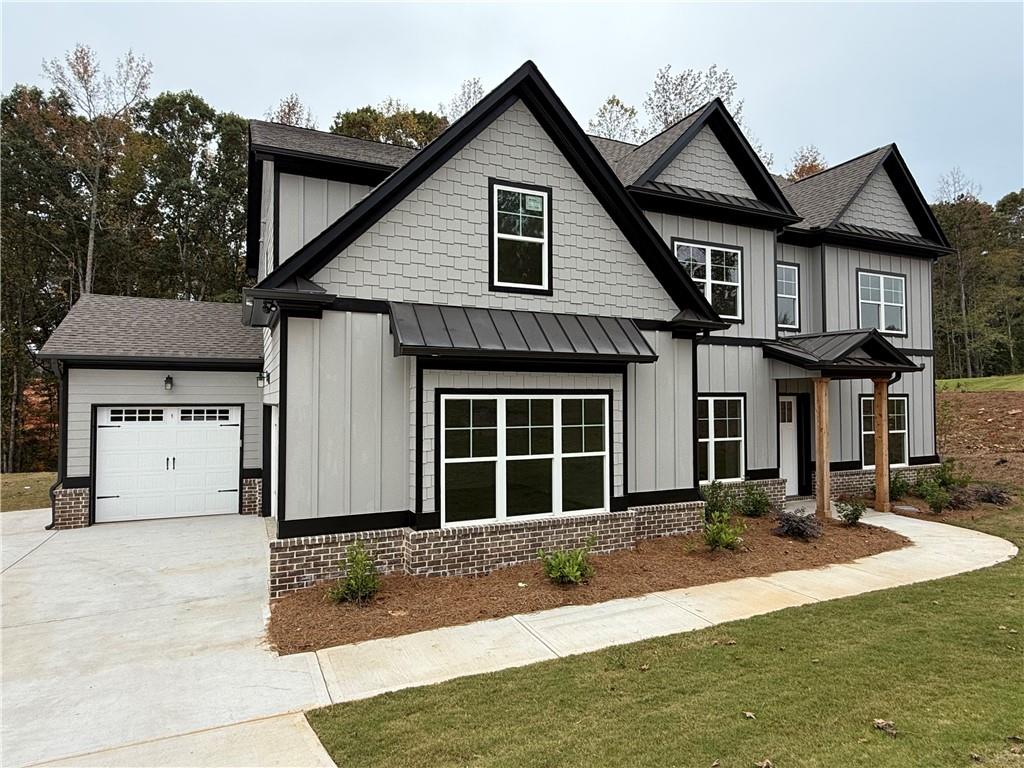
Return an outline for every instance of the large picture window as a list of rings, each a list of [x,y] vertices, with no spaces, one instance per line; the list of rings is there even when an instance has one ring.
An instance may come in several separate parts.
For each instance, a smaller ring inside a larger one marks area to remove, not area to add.
[[[798,330],[800,323],[799,300],[799,267],[795,264],[776,264],[776,291],[777,325],[780,329]]]
[[[492,244],[491,287],[524,291],[548,291],[550,287],[550,192],[540,188],[523,188],[496,183],[491,184],[492,196],[491,204]]]
[[[859,328],[875,328],[884,333],[899,334],[906,334],[906,316],[905,277],[901,275],[891,275],[862,271],[858,273]]]
[[[725,319],[741,320],[742,312],[742,253],[740,249],[723,246],[690,243],[683,241],[674,241],[674,250],[676,258],[701,290],[716,312]]]
[[[738,396],[709,396],[698,398],[697,428],[698,432],[698,478],[700,482],[742,480],[745,472],[744,441],[744,415],[743,398]]]
[[[609,397],[605,394],[538,394],[526,391],[515,394],[442,394],[440,434],[440,505],[443,525],[580,512],[609,510],[610,453],[609,448]]]
[[[908,397],[904,395],[888,395],[889,463],[891,467],[908,466]],[[873,396],[861,396],[862,445],[862,461],[864,469],[872,469],[875,465],[875,452],[874,437],[875,433],[874,402]]]

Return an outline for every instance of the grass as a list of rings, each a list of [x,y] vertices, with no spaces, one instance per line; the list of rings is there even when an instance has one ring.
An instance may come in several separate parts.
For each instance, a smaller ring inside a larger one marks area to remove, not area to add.
[[[31,473],[7,473],[0,475],[0,512],[4,512],[31,509],[46,508],[50,506],[49,489],[57,477],[54,472],[33,472]]]
[[[338,765],[383,766],[711,766],[750,766],[769,757],[774,766],[970,766],[974,752],[989,764],[1024,766],[1024,759],[1011,754],[1009,736],[1024,737],[1024,557],[1007,563],[949,579],[793,609],[703,630],[315,710],[307,718]],[[1024,503],[965,524],[1024,544]],[[875,717],[893,721],[900,733],[894,738],[872,728]]]
[[[1024,392],[1024,374],[974,378],[946,379],[936,381],[936,391],[959,391],[972,392],[1003,391]]]

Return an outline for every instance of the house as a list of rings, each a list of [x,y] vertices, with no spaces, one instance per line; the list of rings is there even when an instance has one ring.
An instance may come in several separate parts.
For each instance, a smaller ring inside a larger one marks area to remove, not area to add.
[[[888,504],[888,466],[913,474],[936,463],[930,284],[932,263],[950,247],[894,144],[794,183],[770,175],[720,100],[713,101],[639,146],[585,135],[534,65],[529,61],[421,151],[259,121],[250,124],[247,266],[256,283],[215,333],[210,306],[87,296],[42,349],[63,371],[62,487],[55,494],[55,520],[66,525],[145,516],[151,480],[136,482],[131,466],[166,475],[159,514],[221,511],[219,492],[251,486],[235,503],[276,519],[277,539],[270,542],[272,597],[333,574],[347,543],[365,540],[383,569],[420,573],[477,573],[534,556],[538,546],[571,546],[592,535],[598,552],[631,546],[640,538],[697,530],[702,520],[701,484],[712,481],[761,485],[773,499],[814,495],[818,511],[825,514],[833,495],[878,487],[878,505]],[[171,445],[205,446],[184,415],[199,407],[240,425],[236,476],[215,473],[179,487]],[[175,405],[174,422],[142,426],[145,410]],[[107,446],[113,427],[152,435]],[[204,492],[212,506],[198,507],[183,494]]]

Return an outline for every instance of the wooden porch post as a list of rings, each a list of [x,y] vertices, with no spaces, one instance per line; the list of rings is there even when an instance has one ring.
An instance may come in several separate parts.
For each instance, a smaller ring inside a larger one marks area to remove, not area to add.
[[[880,512],[890,512],[889,467],[888,408],[888,379],[873,379],[874,387],[874,430],[875,484],[875,509]]]
[[[830,467],[829,391],[830,379],[822,377],[814,380],[816,438],[816,513],[822,517],[829,517],[831,508]]]

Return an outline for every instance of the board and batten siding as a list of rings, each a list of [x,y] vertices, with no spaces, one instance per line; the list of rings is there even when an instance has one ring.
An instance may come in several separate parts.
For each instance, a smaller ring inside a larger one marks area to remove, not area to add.
[[[243,466],[248,469],[261,468],[262,428],[261,392],[256,383],[256,372],[138,370],[78,368],[68,369],[67,462],[67,477],[84,477],[90,474],[92,414],[92,405],[132,405],[173,406],[227,404],[244,406],[243,442]],[[164,380],[167,375],[173,376],[173,389],[169,392],[164,389]]]
[[[670,332],[644,332],[645,337],[658,356],[658,360],[650,364],[631,364],[627,370],[627,441],[630,453],[627,459],[628,493],[694,488],[693,436],[695,427],[693,409],[693,341],[673,338]]]
[[[733,321],[728,329],[715,331],[714,335],[763,338],[775,338],[775,306],[774,302],[776,245],[775,231],[678,216],[671,214],[646,211],[645,214],[670,248],[673,238],[742,248],[742,296],[743,314],[741,322]]]
[[[711,129],[705,125],[692,140],[666,167],[658,176],[657,181],[753,199],[757,197]]]
[[[409,459],[408,380],[409,358],[394,356],[387,315],[329,311],[320,319],[288,318],[287,323],[287,370],[285,520],[329,517],[411,509],[408,488]]]
[[[679,309],[587,186],[523,102],[518,100],[314,276],[313,280],[332,293],[352,297],[521,310],[664,319],[672,318]],[[551,254],[553,275],[551,296],[489,290],[489,177],[508,182],[550,187],[552,218]]]
[[[283,263],[302,247],[340,217],[370,191],[369,186],[285,173],[280,173],[278,186],[280,198],[278,208],[279,221],[278,230],[279,244],[278,255],[279,263]]]
[[[859,328],[858,270],[876,271],[901,274],[906,277],[906,321],[908,336],[886,334],[886,338],[896,347],[916,349],[932,349],[932,259],[897,255],[826,245],[824,249],[824,278],[825,322],[827,331]]]
[[[849,224],[919,236],[920,232],[884,168],[878,168],[842,216],[839,222]]]
[[[821,294],[821,251],[819,247],[810,248],[787,244],[778,244],[778,261],[799,265],[799,329],[795,330],[778,328],[780,336],[795,334],[816,333],[822,331]],[[775,285],[773,276],[773,291]]]
[[[279,379],[280,373],[280,326],[273,328],[263,328],[264,370],[268,377],[262,392],[264,405],[277,405],[279,401],[280,383]]]

